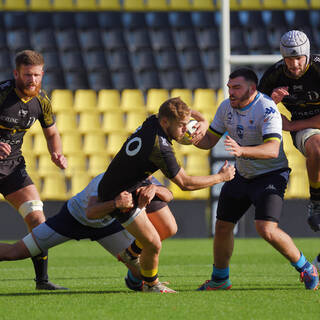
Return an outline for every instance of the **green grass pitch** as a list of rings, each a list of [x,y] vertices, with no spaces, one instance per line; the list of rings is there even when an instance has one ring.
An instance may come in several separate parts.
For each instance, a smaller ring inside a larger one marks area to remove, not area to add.
[[[320,291],[306,291],[304,285],[298,281],[299,275],[281,255],[261,239],[236,239],[234,253],[231,263],[230,274],[233,287],[230,291],[196,292],[195,289],[210,276],[212,268],[212,239],[176,239],[165,241],[161,252],[159,272],[161,280],[170,282],[169,286],[177,290],[178,294],[151,294],[130,292],[125,286],[123,278],[126,272],[126,268],[96,243],[88,241],[71,241],[50,250],[49,269],[50,279],[56,283],[67,287],[71,290],[56,292],[41,292],[34,290],[33,269],[30,259],[22,261],[0,263],[0,320],[37,319],[84,319],[89,320],[108,319],[149,319],[272,319],[320,319]],[[320,248],[318,239],[295,239],[295,242],[309,260],[313,260]]]

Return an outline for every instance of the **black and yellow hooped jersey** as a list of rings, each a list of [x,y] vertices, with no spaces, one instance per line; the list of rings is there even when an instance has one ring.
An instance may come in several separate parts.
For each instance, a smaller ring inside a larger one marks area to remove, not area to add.
[[[292,120],[306,119],[314,116],[320,114],[320,55],[312,55],[310,58],[310,62],[304,74],[299,79],[292,78],[288,72],[285,65],[284,60],[281,60],[272,66],[265,72],[260,81],[258,88],[258,90],[270,96],[273,90],[278,87],[288,87],[289,96],[285,96],[282,101],[284,105],[290,112],[292,116]]]
[[[99,200],[106,201],[112,199],[121,192],[125,190],[131,192],[141,185],[142,181],[159,169],[160,169],[165,176],[170,179],[176,176],[180,169],[180,165],[177,161],[172,145],[172,143],[165,133],[160,125],[157,117],[153,115],[146,120],[127,140],[110,164],[101,181],[98,188]]]
[[[0,141],[10,144],[11,148],[11,153],[8,157],[7,160],[18,158],[21,154],[21,148],[23,141],[23,137],[29,128],[34,124],[36,120],[39,120],[43,128],[47,128],[53,125],[55,123],[50,100],[42,89],[38,95],[26,101],[21,100],[17,94],[15,88],[15,84],[14,80],[8,80],[0,83]]]

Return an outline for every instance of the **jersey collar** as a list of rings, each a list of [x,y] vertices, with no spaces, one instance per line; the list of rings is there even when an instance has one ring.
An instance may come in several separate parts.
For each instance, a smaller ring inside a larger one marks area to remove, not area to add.
[[[237,110],[241,112],[244,111],[248,110],[257,100],[260,96],[261,95],[260,92],[258,92],[253,101],[249,104],[243,108]]]

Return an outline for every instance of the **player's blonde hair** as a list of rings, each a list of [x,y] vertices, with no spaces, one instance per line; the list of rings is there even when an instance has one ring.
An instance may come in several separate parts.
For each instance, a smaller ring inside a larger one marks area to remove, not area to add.
[[[44,60],[43,56],[39,53],[35,51],[31,50],[24,50],[19,52],[18,52],[15,57],[15,58],[16,71],[17,69],[18,71],[21,66],[22,65],[37,66],[44,65]]]
[[[171,98],[167,100],[160,106],[158,116],[159,119],[166,118],[169,120],[173,120],[177,121],[182,120],[191,115],[191,109],[187,106],[188,105],[179,98],[181,97],[174,97],[176,98]]]

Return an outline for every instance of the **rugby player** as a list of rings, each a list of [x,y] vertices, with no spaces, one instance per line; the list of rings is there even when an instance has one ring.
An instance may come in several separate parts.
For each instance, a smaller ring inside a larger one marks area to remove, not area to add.
[[[53,163],[63,170],[67,167],[67,161],[62,152],[61,142],[59,134],[55,124],[50,101],[45,93],[41,88],[43,73],[44,61],[42,55],[34,51],[29,50],[25,50],[18,53],[15,58],[14,80],[7,80],[0,83],[0,191],[4,197],[21,215],[30,231],[39,224],[45,221],[45,217],[43,213],[43,203],[41,202],[39,194],[34,184],[26,171],[25,161],[21,153],[21,148],[23,141],[23,136],[38,119],[42,127],[43,131]],[[32,258],[36,275],[35,279],[36,283],[36,289],[49,290],[66,289],[49,282],[47,272],[48,256],[45,250]]]
[[[277,226],[281,215],[283,198],[290,172],[282,144],[282,123],[280,114],[273,100],[268,96],[257,91],[257,76],[251,69],[241,68],[231,73],[228,80],[229,98],[221,103],[211,124],[204,138],[196,144],[198,148],[207,149],[214,147],[224,133],[229,132],[224,142],[226,150],[235,157],[236,165],[236,174],[234,179],[225,183],[221,190],[218,202],[217,217],[214,239],[214,261],[211,279],[205,282],[198,290],[208,290],[231,289],[231,283],[229,276],[229,265],[233,250],[234,242],[233,230],[236,224],[253,203],[255,210],[255,226],[258,234],[283,255],[300,274],[300,278],[304,283],[306,289],[317,289],[319,282],[318,274],[315,267],[307,261],[304,256],[295,245],[291,237]]]
[[[124,190],[132,192],[140,187],[143,180],[159,168],[165,176],[175,183],[183,190],[195,190],[209,187],[215,184],[232,179],[236,170],[226,162],[217,174],[205,176],[188,176],[176,159],[172,145],[172,140],[181,141],[186,131],[186,127],[192,115],[199,122],[194,136],[200,136],[205,134],[207,127],[207,123],[199,113],[192,110],[179,98],[171,98],[162,104],[157,115],[150,116],[127,140],[110,164],[100,182],[98,189],[98,199],[103,202],[110,200]],[[143,201],[139,203],[135,202],[135,208],[126,212],[116,210],[110,214],[118,220],[139,242],[143,247],[140,257],[140,272],[144,282],[143,291],[152,292],[175,292],[159,281],[158,276],[158,261],[161,248],[161,241],[157,231],[147,217],[144,209],[149,201]],[[103,218],[106,214],[91,214],[92,219]]]

